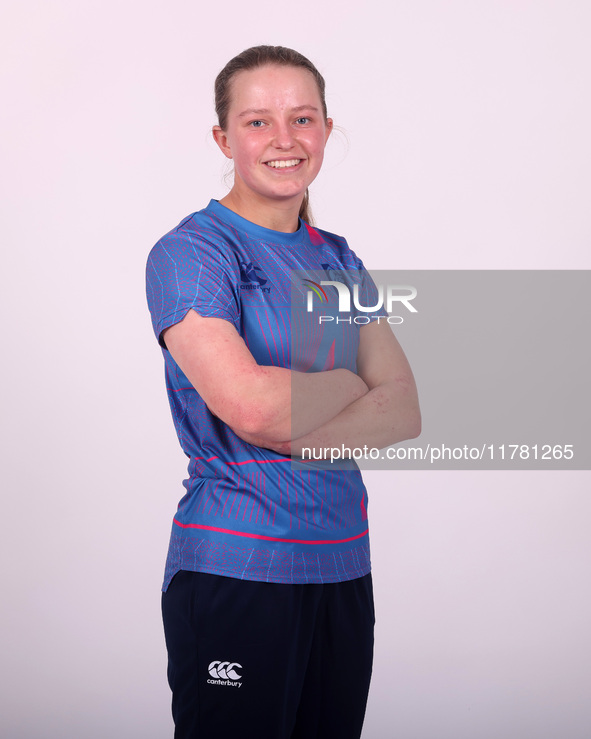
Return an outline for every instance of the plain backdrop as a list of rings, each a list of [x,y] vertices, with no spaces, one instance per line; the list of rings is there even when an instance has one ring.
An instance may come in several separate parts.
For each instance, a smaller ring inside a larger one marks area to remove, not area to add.
[[[293,46],[311,58],[326,77],[328,109],[340,129],[329,143],[325,165],[310,194],[319,226],[345,236],[371,269],[590,269],[591,137],[591,5],[585,0],[326,2],[228,2],[216,4],[184,0],[3,0],[0,20],[2,269],[2,505],[0,539],[2,561],[0,734],[8,739],[164,738],[173,736],[158,599],[169,533],[187,464],[175,437],[164,388],[162,359],[150,326],[144,291],[144,262],[153,243],[188,214],[225,194],[225,161],[212,139],[214,76],[231,57],[250,45],[265,43]],[[377,613],[376,658],[363,739],[585,738],[591,735],[589,472],[367,472]],[[568,366],[556,383],[568,382]]]

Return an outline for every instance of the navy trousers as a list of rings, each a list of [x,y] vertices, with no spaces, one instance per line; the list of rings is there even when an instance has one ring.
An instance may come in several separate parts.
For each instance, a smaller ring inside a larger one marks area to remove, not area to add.
[[[172,708],[176,739],[360,739],[372,669],[375,618],[371,575],[339,583],[296,585],[256,582],[203,573],[182,571],[176,574],[162,600],[163,617],[168,656],[168,679],[173,693]]]

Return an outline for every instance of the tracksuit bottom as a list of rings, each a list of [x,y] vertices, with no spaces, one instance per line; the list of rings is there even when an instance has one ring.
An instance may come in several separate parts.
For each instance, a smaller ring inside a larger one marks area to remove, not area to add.
[[[179,571],[162,597],[163,618],[168,656],[168,679],[173,693],[172,706],[176,739],[360,739],[371,675],[375,618],[371,575],[338,583],[290,585],[243,580],[204,573]]]

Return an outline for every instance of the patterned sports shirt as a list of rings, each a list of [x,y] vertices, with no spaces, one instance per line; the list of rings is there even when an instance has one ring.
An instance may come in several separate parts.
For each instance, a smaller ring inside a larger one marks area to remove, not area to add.
[[[342,581],[364,576],[370,569],[366,490],[357,466],[352,461],[346,469],[325,463],[293,465],[291,459],[245,442],[213,414],[166,349],[161,332],[183,319],[192,308],[203,317],[216,317],[232,322],[258,363],[310,372],[342,367],[355,371],[360,326],[354,322],[330,320],[315,326],[304,306],[310,283],[294,277],[296,269],[324,275],[324,280],[344,280],[347,274],[363,275],[360,286],[368,307],[376,290],[361,262],[342,237],[312,227],[300,220],[297,232],[284,233],[258,226],[213,200],[206,208],[189,216],[156,243],[147,261],[147,296],[154,331],[163,351],[167,392],[179,442],[189,461],[184,493],[174,517],[163,586],[165,591],[175,573],[181,569],[205,572],[237,578],[282,583],[317,583]],[[321,292],[327,312],[336,310],[337,290],[330,286]]]

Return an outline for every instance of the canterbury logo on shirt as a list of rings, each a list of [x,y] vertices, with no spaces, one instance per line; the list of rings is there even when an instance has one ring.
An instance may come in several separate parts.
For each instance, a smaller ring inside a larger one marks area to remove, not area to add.
[[[206,683],[211,684],[225,685],[233,687],[240,687],[243,683],[235,681],[240,680],[242,676],[236,672],[235,668],[243,669],[241,664],[235,662],[221,661],[214,661],[209,664],[208,671],[210,675],[213,679],[208,679]]]
[[[251,262],[250,263],[240,262],[240,268],[241,286],[241,290],[260,290],[263,292],[270,293],[271,288],[263,286],[269,281],[263,276],[264,274],[261,268]]]

